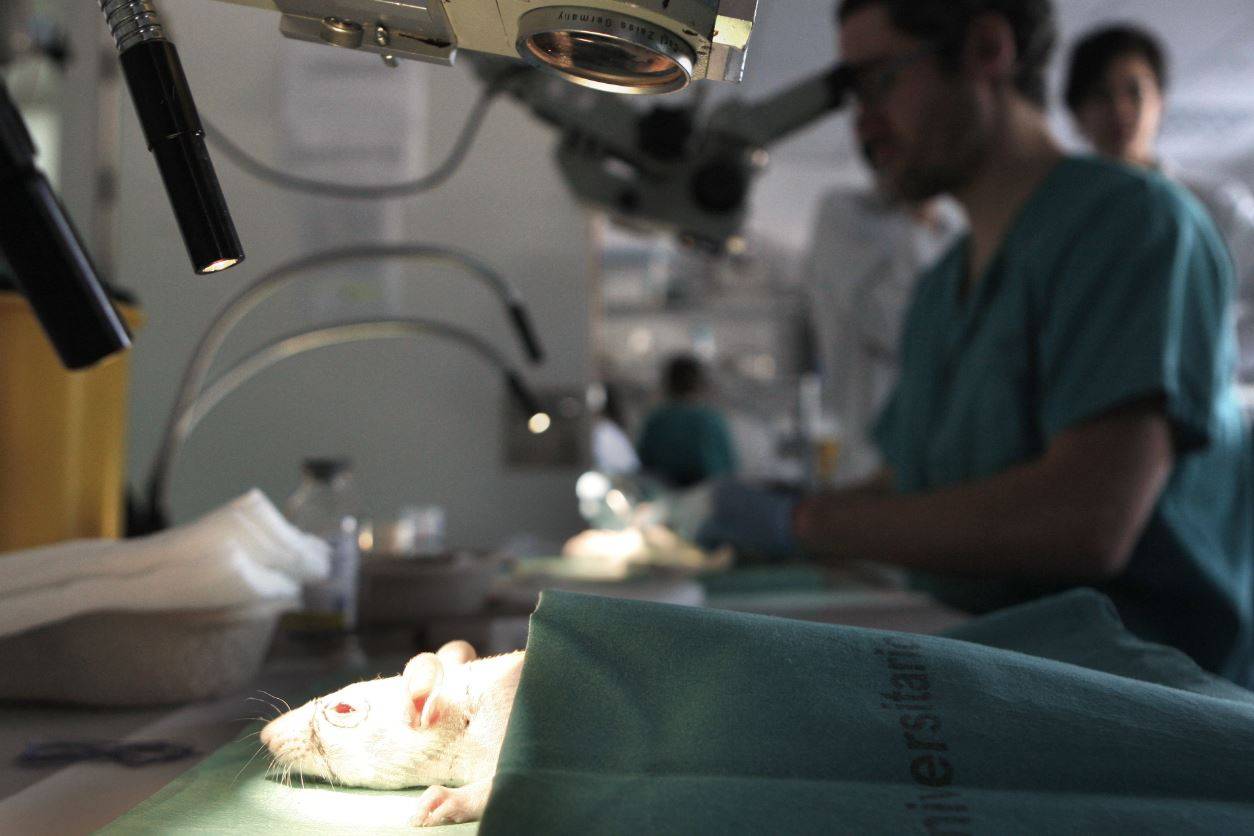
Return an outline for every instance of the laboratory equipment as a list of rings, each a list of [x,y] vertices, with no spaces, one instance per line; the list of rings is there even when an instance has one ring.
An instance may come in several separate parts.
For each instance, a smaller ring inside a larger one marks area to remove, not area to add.
[[[539,401],[520,375],[486,342],[462,329],[435,321],[418,319],[350,321],[298,332],[264,346],[235,364],[201,392],[199,385],[191,389],[192,398],[185,407],[177,407],[170,420],[168,444],[163,447],[154,463],[146,491],[147,503],[140,521],[146,531],[164,528],[169,524],[169,495],[172,472],[181,445],[197,424],[215,405],[257,374],[282,360],[308,351],[333,345],[377,339],[389,339],[428,335],[440,336],[462,344],[486,359],[503,372],[507,390],[518,405],[520,415],[526,419],[531,432],[538,434],[548,429],[549,419]]]
[[[368,537],[368,545],[363,545],[363,549],[376,556],[428,556],[441,554],[445,547],[445,509],[439,505],[404,505],[393,520],[372,520]]]
[[[84,368],[129,346],[129,335],[122,319],[111,305],[85,247],[45,177],[34,165],[35,148],[4,83],[0,80],[0,186],[7,198],[0,205],[0,249],[13,269],[17,286],[27,298],[67,369]],[[194,105],[173,44],[168,41],[150,0],[99,0],[115,39],[123,69],[149,145],[155,156],[196,272],[223,270],[244,257],[208,155]],[[14,58],[13,39],[29,9],[26,3],[7,4],[0,22],[0,65]]]
[[[520,59],[577,84],[614,93],[653,94],[680,90],[696,79],[741,81],[757,8],[757,0],[584,0],[574,3],[549,0],[469,0],[397,3],[392,0],[225,0],[233,3],[281,12],[280,32],[290,38],[379,54],[387,65],[395,66],[398,57],[451,66],[459,49]]]
[[[460,164],[493,97],[505,90],[562,133],[557,155],[560,170],[579,199],[624,220],[676,231],[683,240],[717,251],[741,252],[745,201],[754,176],[767,164],[766,146],[840,107],[854,78],[848,67],[832,67],[758,103],[731,101],[700,120],[696,107],[657,107],[643,113],[610,93],[651,93],[675,91],[697,77],[741,80],[757,0],[695,0],[640,3],[597,0],[577,6],[504,0],[492,8],[483,0],[462,0],[458,3],[399,4],[374,0],[222,0],[282,12],[280,30],[289,37],[379,53],[393,67],[397,56],[451,64],[459,46],[473,52],[472,64],[486,86],[447,160],[428,175],[410,182],[369,185],[327,182],[284,172],[253,157],[219,130],[210,128],[210,138],[250,174],[283,188],[349,199],[390,199],[437,187]],[[680,61],[657,27],[695,43],[696,63]],[[588,88],[589,98],[572,97],[569,85],[554,82],[554,74]],[[520,56],[537,69],[518,63]]]
[[[458,249],[429,244],[364,244],[314,253],[282,264],[255,280],[234,296],[210,324],[194,351],[181,380],[177,397],[152,466],[146,489],[144,517],[136,523],[148,529],[163,527],[168,523],[168,479],[178,447],[197,419],[192,417],[194,404],[203,388],[215,358],[232,329],[255,307],[283,288],[304,277],[310,270],[354,261],[388,259],[410,259],[446,262],[462,268],[491,288],[501,300],[523,348],[532,361],[538,363],[543,359],[543,350],[522,296],[507,279],[474,256]],[[425,321],[419,321],[415,327],[398,326],[389,330],[403,334],[434,328],[472,345],[500,368],[509,370],[509,366],[493,350],[462,332]],[[535,398],[514,372],[510,371],[506,380],[512,394],[524,404],[529,417],[542,413]],[[313,339],[315,343],[272,345],[270,349],[280,351],[280,355],[268,361],[265,366],[292,351],[296,353],[323,344],[318,337],[305,336],[305,340]]]
[[[504,561],[500,555],[460,550],[419,556],[368,554],[363,557],[360,601],[361,621],[364,626],[408,628],[410,632],[433,619],[470,616],[482,612],[488,600],[494,578],[498,575]]]
[[[538,72],[519,72],[511,63],[485,56],[474,60],[475,71],[489,84],[497,85],[532,110],[533,115],[561,131],[563,137],[557,151],[558,166],[578,199],[638,226],[653,226],[675,231],[681,239],[718,252],[741,252],[745,243],[739,234],[746,212],[746,199],[754,177],[767,165],[767,146],[843,106],[854,79],[851,71],[842,65],[829,68],[758,102],[728,101],[703,118],[696,107],[657,106],[642,112],[619,97],[594,94],[576,98]]]
[[[0,194],[0,251],[11,267],[17,288],[25,296],[66,369],[82,369],[130,346],[130,336],[122,319],[109,300],[90,255],[44,174],[35,165],[36,149],[4,82],[0,78]]]
[[[152,0],[100,0],[100,5],[116,43],[122,69],[149,149],[155,158],[195,273],[204,274],[228,269],[243,260],[244,253],[204,141],[204,132],[175,46],[168,37]]]
[[[318,537],[330,547],[330,571],[328,577],[306,581],[302,591],[303,610],[290,616],[292,629],[305,633],[340,634],[353,631],[357,625],[357,597],[360,573],[360,554],[358,536],[361,529],[361,500],[356,487],[350,463],[346,458],[312,458],[304,461],[301,468],[301,483],[285,503],[284,512],[289,521],[303,531]]]
[[[24,766],[38,767],[53,766],[62,766],[85,761],[112,761],[131,768],[156,763],[164,763],[190,757],[197,753],[194,747],[167,741],[81,741],[53,741],[29,743],[18,756],[18,762]]]

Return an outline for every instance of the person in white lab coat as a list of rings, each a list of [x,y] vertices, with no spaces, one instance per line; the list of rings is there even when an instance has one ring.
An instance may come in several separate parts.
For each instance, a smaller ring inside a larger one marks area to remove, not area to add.
[[[841,444],[833,481],[840,485],[867,478],[882,465],[877,448],[870,438],[870,430],[897,378],[898,350],[903,318],[918,278],[949,248],[966,225],[960,208],[949,197],[936,198],[912,204],[893,200],[878,185],[870,188],[842,187],[825,194],[819,206],[804,267],[822,381],[824,408],[837,420]]]
[[[634,446],[624,429],[625,423],[617,390],[618,385],[614,383],[597,384],[593,389],[593,415],[591,431],[591,448],[593,463],[596,470],[608,476],[636,474],[640,469],[640,462]]]
[[[1144,29],[1126,24],[1100,28],[1083,37],[1073,48],[1064,97],[1078,130],[1099,154],[1139,167],[1157,170],[1186,187],[1205,208],[1224,239],[1233,262],[1237,286],[1237,318],[1241,357],[1238,372],[1243,383],[1254,384],[1254,193],[1240,181],[1180,167],[1158,154],[1157,145],[1165,110],[1165,96],[1169,86],[1169,60],[1159,39]]]

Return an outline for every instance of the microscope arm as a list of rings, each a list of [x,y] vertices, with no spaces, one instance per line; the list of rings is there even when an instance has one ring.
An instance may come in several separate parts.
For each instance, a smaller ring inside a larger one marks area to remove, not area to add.
[[[851,73],[845,66],[839,65],[783,89],[763,100],[752,103],[735,101],[715,114],[711,121],[711,130],[739,140],[748,146],[763,148],[808,125],[842,107],[851,84]]]
[[[564,144],[581,146],[589,153],[618,159],[644,172],[658,174],[659,165],[639,146],[640,112],[625,102],[622,96],[579,88],[551,75],[508,59],[477,55],[470,58],[475,73],[484,82],[506,93],[530,110],[533,116],[562,133]]]
[[[536,71],[497,61],[476,60],[475,68],[480,77],[512,95],[542,121],[561,131],[562,139],[557,154],[559,169],[579,199],[630,221],[672,229],[683,239],[720,251],[734,245],[744,220],[746,199],[753,179],[763,164],[761,149],[842,106],[850,84],[849,70],[840,67],[828,69],[756,103],[732,101],[715,111],[704,125],[698,124],[690,110],[687,117],[655,119],[659,111],[641,112],[618,97],[575,90]]]

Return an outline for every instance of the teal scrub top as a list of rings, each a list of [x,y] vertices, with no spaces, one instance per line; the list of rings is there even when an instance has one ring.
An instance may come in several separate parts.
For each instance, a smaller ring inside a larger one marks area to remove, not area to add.
[[[1176,465],[1122,576],[1097,587],[1111,597],[1128,627],[1146,639],[1179,647],[1209,670],[1249,684],[1254,660],[1254,449],[1234,391],[1233,278],[1228,254],[1206,212],[1187,193],[1160,176],[1085,156],[1061,161],[1026,203],[990,266],[967,297],[961,294],[968,242],[965,238],[923,277],[910,306],[903,334],[901,377],[875,428],[875,437],[902,493],[923,492],[995,474],[1042,456],[1054,436],[1133,400],[1162,396],[1176,441]],[[956,606],[981,613],[1058,589],[1025,582],[920,574],[918,584]]]
[[[737,462],[728,426],[720,413],[711,407],[695,403],[669,402],[658,407],[647,417],[637,445],[637,451],[643,468],[676,486],[686,487],[716,476],[729,475],[735,471]]]

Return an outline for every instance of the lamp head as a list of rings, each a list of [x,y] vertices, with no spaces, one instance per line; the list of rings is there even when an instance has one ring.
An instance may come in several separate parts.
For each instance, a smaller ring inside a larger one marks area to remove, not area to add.
[[[44,174],[35,165],[35,148],[24,123],[5,86],[0,79],[0,250],[11,267],[17,288],[25,295],[65,367],[72,369],[85,368],[130,345],[130,334],[105,292],[85,246]]]

